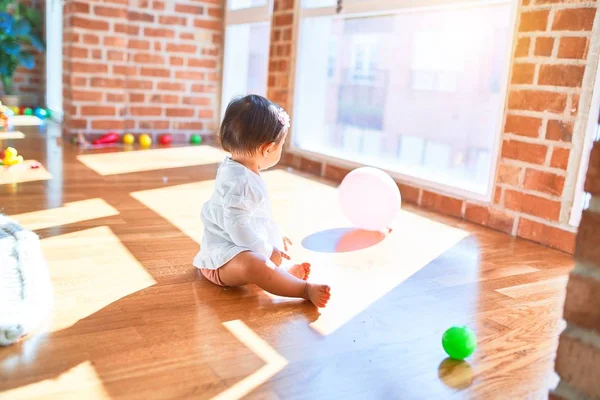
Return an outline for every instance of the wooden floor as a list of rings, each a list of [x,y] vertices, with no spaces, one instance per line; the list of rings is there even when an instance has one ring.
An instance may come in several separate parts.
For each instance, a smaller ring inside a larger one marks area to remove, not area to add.
[[[26,139],[4,141],[4,145],[14,145],[26,159],[39,159],[46,173],[27,169],[0,178],[0,210],[39,233],[51,271],[55,293],[55,313],[48,326],[16,345],[0,349],[0,399],[101,398],[164,399],[169,398],[346,399],[545,398],[549,388],[556,384],[552,362],[562,324],[561,315],[566,276],[573,263],[568,255],[457,220],[405,207],[392,235],[386,238],[350,229],[338,209],[335,186],[281,169],[265,173],[278,221],[296,243],[292,254],[295,260],[313,262],[313,279],[332,285],[331,306],[321,312],[304,302],[273,297],[254,287],[222,289],[198,277],[191,264],[201,236],[200,207],[209,194],[221,152],[207,147],[138,151],[123,149],[81,150],[51,133],[39,136],[28,127]],[[478,335],[479,349],[465,364],[446,360],[440,343],[442,333],[450,325],[469,325]]]

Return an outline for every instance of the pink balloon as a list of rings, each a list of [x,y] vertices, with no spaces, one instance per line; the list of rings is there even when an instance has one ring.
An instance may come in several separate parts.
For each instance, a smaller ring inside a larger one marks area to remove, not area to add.
[[[378,169],[370,167],[362,167],[350,172],[343,180],[339,188],[339,198],[341,207],[346,216],[355,226],[367,230],[377,231],[389,228],[400,212],[401,202],[401,196],[397,185],[389,175]]]

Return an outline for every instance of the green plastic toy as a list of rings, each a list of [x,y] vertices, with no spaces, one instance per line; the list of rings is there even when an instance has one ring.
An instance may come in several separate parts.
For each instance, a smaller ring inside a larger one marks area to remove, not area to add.
[[[201,136],[197,134],[193,134],[190,138],[190,143],[193,144],[201,144],[202,140],[202,138]]]
[[[473,354],[477,346],[477,340],[474,332],[469,328],[465,326],[454,326],[445,331],[442,340],[442,345],[445,351],[449,356],[451,358],[457,360],[463,360]]]
[[[32,109],[28,107],[29,108],[25,108],[23,114],[27,116],[31,116],[33,115],[33,111]]]

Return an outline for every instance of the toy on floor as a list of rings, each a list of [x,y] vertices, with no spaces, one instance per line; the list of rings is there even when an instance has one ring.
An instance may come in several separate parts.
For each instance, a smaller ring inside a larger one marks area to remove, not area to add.
[[[39,118],[43,120],[48,118],[49,116],[49,114],[47,110],[43,108],[36,108],[34,112],[34,115]]]
[[[34,115],[33,114],[33,112],[32,108],[28,107],[23,110],[23,115],[30,116]]]
[[[377,231],[387,230],[399,214],[401,206],[401,196],[397,185],[389,175],[378,169],[370,167],[364,167],[353,170],[343,180],[339,188],[339,199],[342,210],[346,216],[355,226],[366,230]]]
[[[119,139],[119,135],[117,133],[111,132],[110,132],[97,139],[92,142],[94,145],[105,144],[110,144],[117,143]]]
[[[457,360],[463,360],[471,355],[475,350],[477,346],[477,340],[474,332],[469,328],[465,326],[454,326],[445,331],[442,340],[442,346],[450,358]]]
[[[197,134],[192,134],[190,138],[190,143],[193,144],[201,144],[202,140],[202,138],[201,136]]]
[[[20,114],[20,110],[19,107],[14,106],[9,108],[13,111],[14,115],[18,115]]]
[[[172,136],[169,134],[164,134],[159,137],[159,143],[162,145],[170,145],[172,141]]]
[[[131,145],[134,144],[135,140],[135,136],[130,133],[128,133],[123,136],[123,143],[127,145]]]
[[[9,167],[15,165],[21,164],[24,161],[22,156],[18,154],[17,150],[12,147],[8,147],[4,150],[4,154],[2,160],[2,165]]]
[[[152,144],[152,138],[147,134],[142,134],[139,138],[139,142],[141,146],[142,147],[147,148],[151,146]]]

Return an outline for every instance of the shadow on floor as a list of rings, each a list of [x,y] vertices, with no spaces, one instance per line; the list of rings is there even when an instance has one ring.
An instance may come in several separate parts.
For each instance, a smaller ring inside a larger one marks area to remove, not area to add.
[[[322,253],[345,253],[365,249],[373,246],[381,242],[385,237],[384,233],[376,231],[370,231],[354,228],[337,228],[318,232],[306,237],[302,242],[302,246],[309,250]]]

